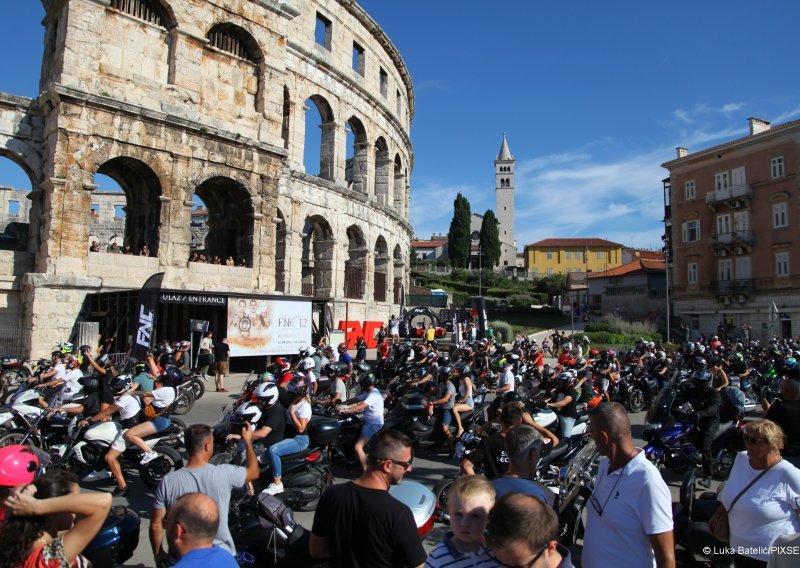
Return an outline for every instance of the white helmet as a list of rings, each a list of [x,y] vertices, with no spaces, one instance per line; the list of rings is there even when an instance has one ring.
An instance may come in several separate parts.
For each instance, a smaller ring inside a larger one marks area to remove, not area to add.
[[[253,394],[258,400],[268,408],[274,405],[278,401],[279,391],[277,384],[273,382],[263,382],[256,387]]]
[[[257,424],[262,416],[262,412],[257,403],[248,402],[241,405],[236,411],[237,416],[253,425]]]
[[[316,353],[316,349],[312,346],[308,346],[308,347],[301,349],[300,354],[304,357],[311,357]]]
[[[308,356],[300,361],[298,368],[302,371],[307,371],[313,369],[315,365],[313,359]]]

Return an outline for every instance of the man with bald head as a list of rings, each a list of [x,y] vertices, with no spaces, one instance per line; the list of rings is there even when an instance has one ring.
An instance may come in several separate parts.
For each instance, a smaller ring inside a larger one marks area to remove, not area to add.
[[[170,510],[166,523],[171,555],[180,559],[173,568],[190,568],[198,566],[212,565],[216,568],[237,568],[238,564],[231,554],[213,543],[220,521],[219,511],[213,499],[201,493],[187,493],[178,499]]]
[[[671,494],[658,470],[634,444],[629,420],[624,407],[620,403],[604,402],[593,409],[590,415],[589,430],[599,453],[605,457],[600,463],[589,503],[581,565],[587,568],[596,568],[612,566],[675,568]]]

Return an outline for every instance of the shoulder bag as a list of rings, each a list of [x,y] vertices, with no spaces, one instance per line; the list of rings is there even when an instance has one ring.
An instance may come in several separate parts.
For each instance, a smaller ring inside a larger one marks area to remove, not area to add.
[[[732,509],[741,496],[747,491],[772,468],[775,464],[767,468],[752,480],[733,500],[729,509],[725,509],[724,505],[720,504],[709,520],[708,523],[711,534],[718,540],[724,543],[729,543],[730,535],[729,518],[729,514]]]

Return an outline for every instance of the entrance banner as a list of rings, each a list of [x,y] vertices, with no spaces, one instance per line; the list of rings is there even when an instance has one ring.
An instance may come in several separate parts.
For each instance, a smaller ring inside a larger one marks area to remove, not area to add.
[[[131,358],[144,362],[153,346],[153,339],[156,323],[156,317],[158,305],[158,298],[164,273],[156,273],[147,280],[139,292],[136,309],[131,319],[130,327],[131,339]]]
[[[228,298],[227,327],[227,342],[230,348],[229,357],[246,356],[275,355],[298,354],[300,349],[311,345],[312,335],[312,301],[274,300],[232,296]]]

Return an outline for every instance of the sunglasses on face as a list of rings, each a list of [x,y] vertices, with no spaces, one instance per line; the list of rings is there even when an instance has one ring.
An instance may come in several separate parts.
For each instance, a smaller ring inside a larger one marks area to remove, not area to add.
[[[763,442],[764,440],[763,438],[755,437],[747,435],[744,435],[743,438],[745,442],[754,445],[756,445]]]
[[[493,560],[500,566],[504,568],[531,568],[538,560],[542,555],[547,548],[549,544],[546,545],[536,554],[532,560],[524,564],[508,564],[504,563],[497,559],[493,551],[488,551],[488,554],[492,560]]]

